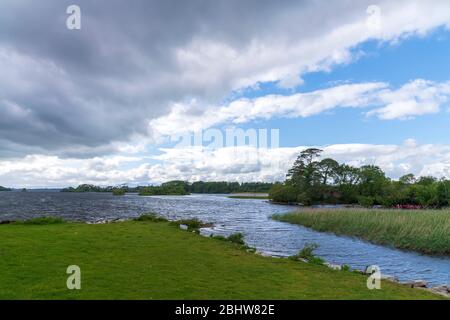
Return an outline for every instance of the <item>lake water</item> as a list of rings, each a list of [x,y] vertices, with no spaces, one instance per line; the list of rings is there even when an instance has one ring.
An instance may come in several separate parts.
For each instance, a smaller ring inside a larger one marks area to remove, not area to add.
[[[133,218],[147,212],[155,212],[172,219],[195,217],[215,225],[213,229],[204,229],[204,233],[213,233],[219,235],[227,235],[237,232],[244,233],[246,242],[264,254],[276,256],[287,256],[295,254],[307,243],[317,243],[320,247],[316,250],[317,255],[334,264],[347,264],[353,268],[362,269],[368,265],[379,265],[383,274],[395,276],[402,281],[422,279],[428,281],[431,285],[450,284],[450,258],[421,255],[413,252],[408,252],[376,245],[348,237],[342,237],[327,233],[319,233],[301,226],[275,221],[268,218],[273,214],[288,212],[299,209],[295,207],[271,204],[263,200],[253,200],[231,199],[223,195],[158,196],[152,197],[142,197],[132,194],[120,197],[115,197],[109,194],[99,193],[20,192],[0,192],[0,220],[19,220],[47,215],[60,216],[68,220],[91,221],[120,218]]]

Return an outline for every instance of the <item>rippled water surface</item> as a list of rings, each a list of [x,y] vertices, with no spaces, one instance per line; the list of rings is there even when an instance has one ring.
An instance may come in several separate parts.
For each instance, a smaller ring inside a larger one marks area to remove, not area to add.
[[[147,212],[155,212],[172,219],[178,218],[195,217],[207,222],[214,222],[215,228],[204,231],[225,235],[236,232],[244,232],[247,243],[263,253],[278,256],[288,256],[296,253],[307,243],[316,243],[320,245],[316,253],[330,263],[347,264],[354,268],[362,269],[368,265],[375,264],[381,267],[382,273],[395,276],[403,281],[420,279],[427,280],[431,285],[450,284],[450,258],[427,256],[371,244],[363,241],[346,237],[339,237],[332,234],[316,232],[303,227],[268,219],[273,214],[297,210],[296,207],[284,206],[271,204],[263,200],[230,199],[222,195],[202,195],[180,196],[142,197],[132,194],[121,197],[114,197],[109,194],[92,193],[12,192],[2,192],[0,196],[0,220],[10,220],[25,219],[46,215],[60,216],[72,220],[94,221],[102,219],[127,218],[135,217]]]

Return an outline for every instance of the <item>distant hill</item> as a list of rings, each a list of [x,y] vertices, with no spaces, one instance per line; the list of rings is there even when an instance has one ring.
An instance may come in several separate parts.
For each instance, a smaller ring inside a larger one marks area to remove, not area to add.
[[[0,186],[0,192],[5,191],[11,191],[11,189]]]

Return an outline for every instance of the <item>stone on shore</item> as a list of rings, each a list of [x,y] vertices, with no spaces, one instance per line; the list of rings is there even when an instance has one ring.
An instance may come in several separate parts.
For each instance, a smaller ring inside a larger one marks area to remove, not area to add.
[[[407,285],[411,287],[412,288],[427,288],[428,284],[425,280],[415,280],[412,282],[407,283]]]
[[[336,270],[342,270],[342,266],[337,264],[324,263],[326,264],[325,265],[331,269]]]

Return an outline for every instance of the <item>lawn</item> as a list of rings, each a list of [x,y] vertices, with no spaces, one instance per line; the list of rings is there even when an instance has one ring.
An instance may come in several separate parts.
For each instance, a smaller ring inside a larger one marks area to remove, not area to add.
[[[374,243],[391,246],[403,249],[413,250],[429,254],[450,255],[450,210],[385,210],[341,209],[326,210],[320,209],[310,209],[272,217],[277,220],[306,226],[318,231],[331,232],[340,235],[354,236]]]
[[[427,292],[383,281],[381,290],[367,290],[366,285],[366,276],[346,271],[336,271],[320,266],[285,259],[264,257],[247,252],[235,244],[201,236],[191,232],[184,231],[166,222],[139,222],[135,221],[97,225],[73,223],[60,223],[56,220],[54,224],[33,225],[19,224],[0,225],[0,299],[419,299],[440,298]],[[67,290],[66,285],[68,265],[78,265],[81,269],[81,290]]]

